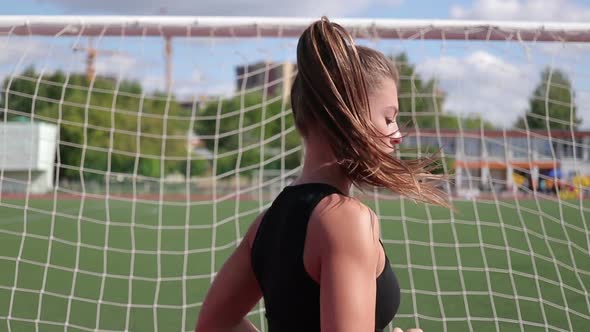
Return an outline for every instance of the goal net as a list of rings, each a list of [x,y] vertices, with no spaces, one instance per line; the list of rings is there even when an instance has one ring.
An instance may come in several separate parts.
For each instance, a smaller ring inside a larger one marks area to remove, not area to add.
[[[0,331],[191,331],[213,276],[243,237],[250,223],[300,171],[304,152],[292,119],[289,92],[297,68],[295,61],[296,40],[311,19],[172,17],[4,17],[0,18]],[[383,242],[402,289],[402,304],[393,324],[406,328],[418,326],[426,331],[585,331],[590,323],[590,235],[589,231],[590,139],[590,25],[501,22],[359,20],[336,20],[352,32],[359,44],[374,47],[395,60],[400,72],[399,99],[404,138],[398,157],[411,158],[442,149],[441,172],[453,178],[445,187],[455,207],[454,211],[416,203],[382,190],[352,191],[379,215]],[[266,330],[262,303],[247,316],[262,330]]]

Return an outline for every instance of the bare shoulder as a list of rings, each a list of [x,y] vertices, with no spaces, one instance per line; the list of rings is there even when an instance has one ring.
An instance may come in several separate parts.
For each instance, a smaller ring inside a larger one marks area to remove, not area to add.
[[[314,238],[322,243],[320,250],[324,253],[329,253],[334,250],[339,250],[352,251],[360,253],[367,252],[377,252],[374,250],[379,244],[379,223],[376,214],[367,206],[357,199],[336,194],[333,194],[323,199],[315,208],[310,219],[308,232],[314,233]]]
[[[308,237],[314,250],[310,256],[315,257],[316,266],[314,270],[319,272],[313,276],[319,280],[320,288],[320,309],[322,330],[339,331],[365,331],[374,330],[375,321],[376,291],[376,280],[380,257],[378,220],[371,209],[358,200],[350,197],[335,194],[324,198],[315,208],[308,225]]]

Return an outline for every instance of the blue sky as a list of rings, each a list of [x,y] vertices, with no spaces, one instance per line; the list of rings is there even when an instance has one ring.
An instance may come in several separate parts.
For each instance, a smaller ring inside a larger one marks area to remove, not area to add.
[[[31,14],[52,15],[89,15],[93,14],[120,15],[136,14],[143,15],[152,15],[164,12],[171,15],[216,15],[220,16],[237,15],[303,16],[310,17],[325,15],[344,17],[401,18],[412,19],[426,18],[435,19],[457,18],[476,19],[512,19],[545,21],[549,20],[568,21],[588,21],[590,13],[590,0],[428,0],[302,0],[298,1],[284,0],[126,0],[103,0],[99,1],[87,0],[3,0],[3,5],[0,11],[0,15],[27,15]]]
[[[127,1],[139,3],[138,8],[133,9],[127,8],[122,10],[113,4],[112,8],[108,5],[97,8],[89,3],[94,1],[84,0],[54,0],[4,0],[5,5],[0,11],[1,15],[28,15],[32,14],[55,15],[113,14],[158,14],[161,8],[167,8],[166,11],[171,14],[180,14],[179,12],[184,6],[183,2],[190,4],[190,1],[145,1],[150,4],[147,8],[140,8],[140,1]],[[414,0],[408,6],[409,1],[393,0],[383,0],[379,1],[356,1],[352,9],[327,7],[330,11],[322,12],[329,15],[335,14],[339,16],[354,17],[408,18],[448,18],[450,5],[456,4],[461,5],[469,5],[470,1],[461,0],[450,1]],[[313,9],[302,9],[298,16],[313,16],[322,14]],[[221,9],[207,14],[224,16],[229,14]],[[181,14],[192,15],[199,15],[200,8],[195,8],[193,12],[184,12]],[[280,16],[289,16],[277,10],[274,14]],[[273,2],[267,1],[268,5],[272,6]],[[244,15],[251,15],[256,13],[244,13]],[[232,12],[228,15],[240,15]],[[235,3],[245,2],[239,0]],[[233,1],[220,1],[230,3]],[[337,5],[337,1],[331,1]],[[344,7],[348,1],[344,1]],[[260,3],[264,1],[254,1]],[[95,1],[99,3],[103,1]]]
[[[584,118],[584,127],[590,127],[590,44],[567,45],[469,42],[461,43],[380,41],[370,44],[386,53],[406,52],[420,75],[427,78],[436,77],[447,94],[445,110],[462,114],[478,114],[499,125],[509,126],[526,108],[528,95],[538,82],[540,70],[549,65],[566,72],[574,83],[579,113]],[[324,14],[333,17],[388,18],[397,19],[440,19],[590,22],[590,0],[442,0],[436,1],[412,0],[188,0],[3,0],[1,15],[149,15],[163,12],[167,15],[274,16],[318,17]],[[186,96],[207,93],[228,93],[233,90],[234,65],[262,60],[281,61],[294,59],[295,40],[244,40],[236,43],[225,40],[198,40],[174,39],[174,76],[176,93]],[[98,72],[136,78],[153,89],[163,87],[163,46],[161,40],[124,39],[115,37],[95,40],[95,47],[106,51],[97,58]],[[87,40],[39,38],[6,42],[0,38],[0,48],[5,47],[0,57],[0,76],[16,73],[28,62],[49,72],[58,68],[75,72],[84,71],[84,54],[71,52],[72,45],[85,46]]]

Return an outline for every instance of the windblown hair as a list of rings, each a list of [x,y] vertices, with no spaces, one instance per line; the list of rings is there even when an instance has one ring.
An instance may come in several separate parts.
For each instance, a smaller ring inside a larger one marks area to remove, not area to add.
[[[356,46],[351,35],[341,26],[323,17],[307,28],[300,37],[297,47],[298,72],[291,91],[291,101],[296,127],[305,138],[313,125],[322,130],[339,164],[353,183],[358,187],[371,186],[383,187],[415,200],[449,207],[447,195],[435,185],[441,177],[430,173],[438,167],[439,158],[437,154],[412,160],[401,160],[384,151],[382,139],[384,137],[371,122],[368,95],[380,88],[384,79],[391,79],[398,83],[399,79],[398,72],[392,61],[376,50],[361,46]]]

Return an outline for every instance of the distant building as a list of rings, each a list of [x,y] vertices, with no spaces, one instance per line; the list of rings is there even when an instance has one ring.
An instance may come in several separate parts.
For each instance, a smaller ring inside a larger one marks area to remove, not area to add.
[[[454,130],[442,129],[437,131],[433,130],[421,130],[404,138],[403,148],[424,150],[428,146],[430,152],[442,147],[446,157],[450,158],[452,168],[447,170],[455,173],[455,188],[458,193],[471,190],[492,190],[491,186],[498,190],[515,190],[514,178],[523,178],[528,189],[533,190],[537,189],[540,182],[553,179],[556,174],[563,178],[572,178],[577,175],[590,176],[590,131],[556,131],[536,130],[529,131],[515,130],[486,130],[482,132],[478,130]]]
[[[259,89],[261,93],[266,89],[266,93],[271,96],[282,95],[287,96],[290,92],[292,83],[295,77],[296,69],[296,65],[289,62],[261,62],[239,66],[236,67],[236,90],[238,91]]]
[[[57,144],[58,127],[54,125],[40,122],[21,123],[17,122],[7,122],[0,124],[0,168],[2,175],[0,179],[0,193],[45,193],[53,189],[54,183],[54,172]]]

